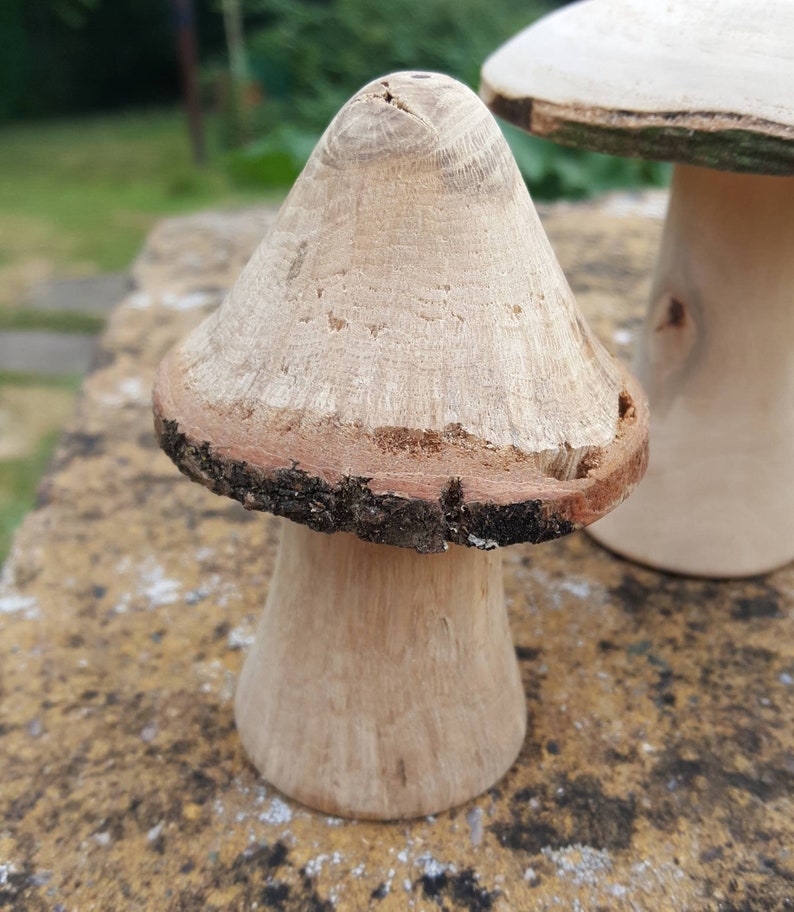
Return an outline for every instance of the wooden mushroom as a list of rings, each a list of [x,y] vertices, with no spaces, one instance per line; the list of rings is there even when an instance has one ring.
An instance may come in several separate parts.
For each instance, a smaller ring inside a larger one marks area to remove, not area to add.
[[[412,817],[442,810],[476,795],[494,783],[512,764],[524,737],[526,707],[506,617],[498,546],[556,538],[597,518],[620,502],[640,478],[646,461],[647,408],[637,383],[607,354],[585,327],[503,138],[485,106],[463,85],[438,74],[400,73],[369,84],[350,100],[329,126],[267,235],[220,309],[168,354],[159,370],[153,399],[160,444],[185,474],[246,506],[288,517],[261,624],[237,685],[236,718],[242,742],[256,766],[283,792],[327,813],[376,818]]]
[[[792,356],[794,313],[794,6],[787,0],[767,0],[761,7],[746,0],[677,0],[658,4],[633,0],[585,0],[544,18],[499,49],[483,66],[481,94],[493,111],[520,127],[562,143],[615,154],[676,161],[666,226],[652,287],[651,302],[634,366],[651,402],[651,459],[647,476],[631,501],[590,530],[598,540],[624,555],[667,570],[704,576],[727,577],[763,573],[794,558],[794,374]]]

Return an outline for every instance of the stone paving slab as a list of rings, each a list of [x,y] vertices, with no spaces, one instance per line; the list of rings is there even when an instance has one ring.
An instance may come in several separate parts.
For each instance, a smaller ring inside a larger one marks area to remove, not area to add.
[[[0,583],[0,907],[17,912],[304,910],[524,910],[553,912],[791,912],[794,887],[794,567],[745,581],[703,581],[662,574],[619,560],[581,533],[558,542],[505,549],[505,576],[511,622],[528,700],[529,732],[517,764],[495,788],[460,809],[410,823],[353,823],[313,813],[279,794],[247,763],[234,729],[231,694],[266,593],[282,520],[247,512],[182,478],[154,444],[148,398],[154,367],[169,346],[214,306],[272,212],[219,216],[216,248],[213,215],[170,221],[154,233],[136,271],[141,286],[115,310],[104,338],[99,366],[84,383],[77,419],[65,435],[40,493],[40,504],[21,529]],[[626,353],[641,316],[660,220],[607,204],[544,209],[544,221],[590,321],[608,344]],[[226,248],[226,256],[210,269],[195,250]]]
[[[30,291],[24,304],[27,308],[50,312],[69,312],[93,315],[100,317],[106,316],[121,299],[132,289],[132,279],[127,271],[48,281],[34,286]]]
[[[96,347],[96,339],[92,336],[59,333],[39,330],[16,330],[0,332],[0,371],[15,371],[53,376],[85,373],[90,368]]]

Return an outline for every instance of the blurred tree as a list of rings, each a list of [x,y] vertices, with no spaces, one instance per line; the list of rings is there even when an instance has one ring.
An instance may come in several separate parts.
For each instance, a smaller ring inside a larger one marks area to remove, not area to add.
[[[54,14],[61,19],[64,23],[73,28],[79,28],[84,27],[91,11],[97,8],[100,0],[51,0],[51,7]]]
[[[24,0],[4,0],[0,5],[0,121],[9,119],[16,111],[24,94],[28,71],[29,50],[24,21],[23,6]]]
[[[205,164],[205,143],[202,106],[199,92],[198,51],[196,36],[194,4],[192,0],[171,0],[174,17],[174,27],[176,35],[177,55],[180,67],[182,79],[183,97],[188,120],[193,160],[198,165]]]
[[[249,72],[246,48],[243,33],[243,15],[241,0],[220,0],[223,16],[229,65],[228,122],[229,138],[233,146],[251,140],[251,127],[250,106],[248,97],[249,79]]]
[[[176,102],[180,93],[179,70],[174,49],[173,24],[169,0],[0,0],[0,120],[34,117]],[[214,8],[214,0],[195,0],[199,40],[205,54],[216,53],[224,44],[222,20]]]

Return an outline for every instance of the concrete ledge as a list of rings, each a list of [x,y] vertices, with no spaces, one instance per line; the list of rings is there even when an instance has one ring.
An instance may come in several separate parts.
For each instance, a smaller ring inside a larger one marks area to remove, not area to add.
[[[154,444],[148,399],[153,369],[169,345],[217,302],[273,213],[257,211],[173,220],[157,229],[134,271],[140,286],[115,309],[104,337],[98,367],[84,384],[78,417],[62,440],[34,511],[18,535],[0,585],[1,760],[0,905],[13,910],[384,910],[640,910],[644,912],[781,912],[791,909],[794,881],[794,567],[750,581],[721,583],[670,577],[617,560],[583,535],[535,547],[515,546],[505,552],[511,619],[530,707],[530,728],[519,762],[493,792],[451,812],[409,824],[356,824],[314,814],[280,796],[246,761],[234,729],[230,696],[266,592],[281,521],[247,512],[184,480]],[[661,220],[616,202],[544,209],[543,218],[588,318],[611,348],[625,354],[640,321]]]

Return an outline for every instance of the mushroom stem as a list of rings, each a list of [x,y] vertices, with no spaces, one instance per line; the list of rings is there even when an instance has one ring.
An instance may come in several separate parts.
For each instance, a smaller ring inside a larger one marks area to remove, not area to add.
[[[279,555],[262,619],[240,677],[235,704],[237,726],[246,751],[265,778],[289,796],[328,813],[365,818],[390,819],[426,815],[463,802],[490,787],[513,764],[523,742],[526,722],[525,698],[507,620],[500,554],[453,546],[444,554],[420,555],[407,549],[366,543],[349,534],[322,535],[297,524],[285,523]]]
[[[794,408],[794,369],[790,351],[794,334],[794,178],[735,174],[679,165],[675,166],[669,210],[647,318],[634,368],[651,401],[651,454],[647,475],[630,500],[592,527],[592,534],[609,548],[647,564],[675,572],[712,577],[736,577],[766,572],[794,558]]]

